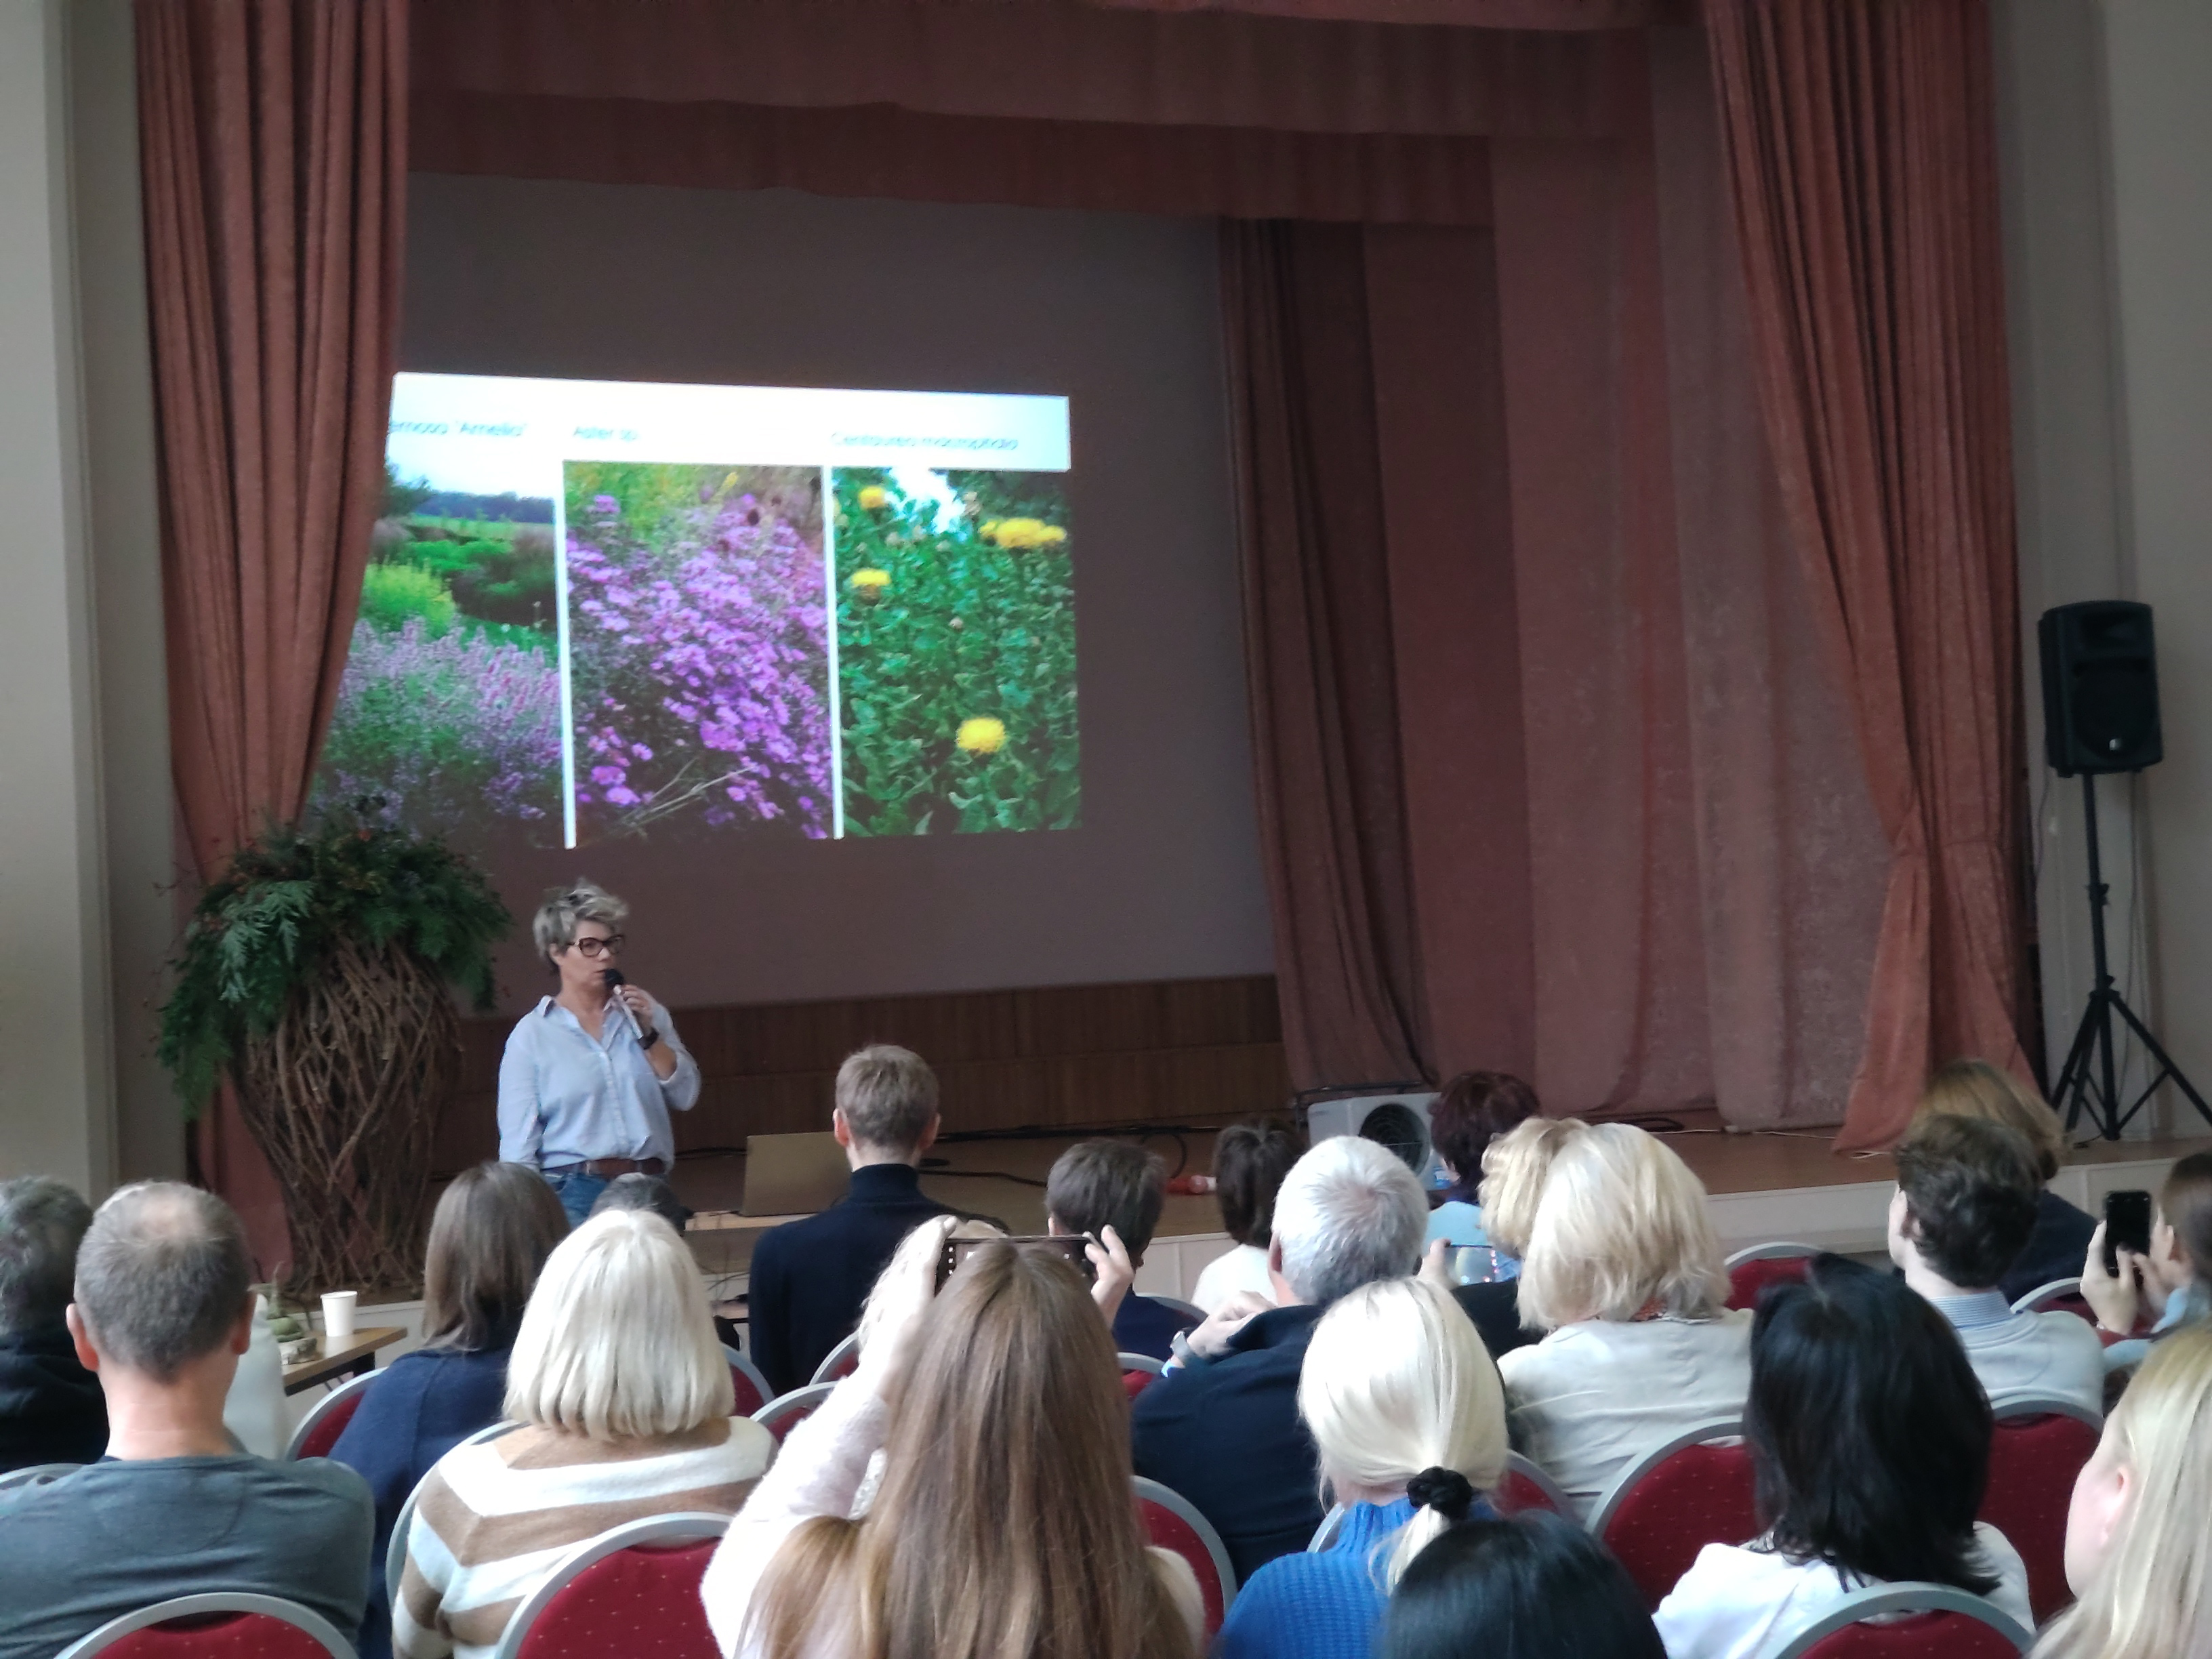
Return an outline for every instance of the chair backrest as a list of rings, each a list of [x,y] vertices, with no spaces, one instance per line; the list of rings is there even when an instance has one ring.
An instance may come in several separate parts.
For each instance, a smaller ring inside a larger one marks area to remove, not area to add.
[[[51,1463],[22,1467],[0,1475],[0,1492],[27,1486],[49,1484],[76,1472],[84,1465],[73,1463]]]
[[[773,1391],[763,1373],[737,1348],[724,1344],[723,1351],[731,1371],[735,1401],[734,1415],[750,1417],[774,1397]]]
[[[173,1598],[115,1619],[63,1650],[57,1659],[88,1659],[97,1653],[112,1659],[355,1659],[349,1638],[313,1610],[284,1599],[253,1594],[213,1592]]]
[[[1508,1452],[1505,1476],[1492,1499],[1493,1507],[1504,1516],[1542,1510],[1571,1518],[1573,1512],[1570,1498],[1548,1473],[1519,1452]]]
[[[1164,1370],[1164,1363],[1148,1355],[1124,1352],[1117,1354],[1118,1369],[1123,1373],[1143,1372],[1151,1375],[1160,1375]]]
[[[1984,1599],[1949,1585],[1915,1583],[1876,1585],[1856,1591],[1792,1634],[1773,1659],[2013,1659],[2030,1648],[2034,1636]],[[1870,1625],[1864,1620],[1885,1617],[1894,1621]]]
[[[1686,1432],[1655,1449],[1625,1472],[1591,1511],[1588,1528],[1611,1549],[1655,1610],[1707,1543],[1742,1544],[1758,1534],[1750,1452],[1740,1442],[1741,1421],[1732,1419],[1717,1420]]]
[[[1731,1287],[1727,1304],[1733,1310],[1755,1308],[1759,1293],[1771,1284],[1802,1280],[1812,1257],[1822,1253],[1817,1246],[1781,1240],[1739,1250],[1725,1259]]]
[[[2046,1310],[2069,1298],[2080,1300],[2081,1279],[2076,1276],[2053,1280],[2038,1286],[2014,1300],[2011,1305],[2014,1312],[2038,1312]]]
[[[1208,1316],[1206,1310],[1189,1302],[1177,1297],[1146,1293],[1151,1301],[1170,1310],[1188,1321],[1191,1327],[1203,1323]]]
[[[859,1362],[859,1333],[855,1331],[836,1345],[823,1359],[810,1380],[812,1384],[832,1382],[852,1374],[857,1368]]]
[[[1322,1553],[1332,1547],[1343,1526],[1347,1512],[1346,1505],[1337,1502],[1328,1511],[1306,1547],[1306,1553]]]
[[[620,1655],[653,1659],[721,1659],[700,1596],[700,1581],[732,1517],[713,1513],[681,1513],[629,1522],[579,1544],[562,1557],[509,1617],[493,1659],[554,1659],[554,1656]]]
[[[408,1539],[422,1484],[419,1480],[398,1511],[386,1550],[385,1587],[387,1597],[396,1600],[407,1554]],[[457,1443],[457,1447],[477,1444],[498,1438],[522,1426],[515,1421],[501,1421],[470,1435]]]
[[[2078,1473],[2094,1453],[2101,1436],[2101,1422],[2071,1401],[2009,1394],[1992,1401],[1996,1421],[1991,1443],[1988,1482],[1978,1515],[2006,1536],[2027,1566],[2032,1610],[2039,1626],[2073,1600],[2064,1569],[2064,1540],[2072,1492]]]
[[[1210,1647],[1237,1591],[1237,1579],[1226,1551],[1215,1528],[1194,1505],[1165,1485],[1138,1476],[1132,1481],[1140,1516],[1150,1543],[1179,1555],[1191,1565],[1199,1584],[1205,1608],[1204,1646]]]
[[[780,1444],[793,1428],[812,1414],[828,1397],[836,1386],[833,1382],[806,1385],[775,1399],[752,1413],[752,1419],[764,1426]]]
[[[282,1462],[327,1456],[364,1400],[366,1389],[383,1374],[372,1370],[349,1380],[323,1395],[301,1420],[283,1453]]]

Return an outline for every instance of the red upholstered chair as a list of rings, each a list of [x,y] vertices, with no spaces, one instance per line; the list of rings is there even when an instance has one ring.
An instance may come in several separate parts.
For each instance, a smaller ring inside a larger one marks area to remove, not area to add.
[[[571,1549],[517,1608],[502,1633],[494,1659],[578,1659],[583,1656],[617,1656],[631,1659],[721,1659],[700,1597],[701,1580],[731,1517],[722,1514],[686,1513],[644,1519],[618,1526]]]
[[[1162,1362],[1147,1355],[1127,1353],[1117,1354],[1118,1366],[1121,1373],[1125,1395],[1132,1403],[1164,1369]]]
[[[725,1344],[723,1350],[731,1371],[735,1401],[734,1415],[751,1417],[774,1398],[773,1391],[763,1375],[740,1351]]]
[[[313,1610],[281,1598],[250,1594],[207,1593],[170,1599],[111,1621],[63,1650],[58,1659],[87,1659],[100,1654],[109,1659],[355,1659],[349,1639]]]
[[[1592,1511],[1588,1528],[1616,1555],[1651,1607],[1656,1609],[1706,1544],[1742,1544],[1759,1534],[1750,1454],[1744,1445],[1708,1443],[1738,1438],[1743,1434],[1740,1419],[1711,1422],[1665,1443],[1625,1472]]]
[[[2014,1659],[2029,1650],[2034,1637],[1985,1600],[1951,1586],[1931,1583],[1893,1583],[1869,1587],[1846,1597],[1826,1613],[1795,1633],[1774,1659]],[[1870,1624],[1863,1621],[1886,1616],[1893,1622]]]
[[[2069,1402],[2022,1395],[2007,1395],[1992,1402],[1997,1420],[1992,1440],[1988,1484],[1978,1516],[2000,1530],[2020,1554],[2027,1570],[2032,1609],[2039,1626],[2073,1600],[2064,1573],[2064,1538],[2072,1491],[2078,1474],[2095,1450],[2101,1435],[2101,1421]]]
[[[769,1430],[780,1444],[793,1427],[812,1414],[832,1392],[836,1384],[825,1382],[807,1385],[778,1397],[752,1413],[752,1419]]]
[[[824,1358],[810,1380],[812,1384],[832,1382],[852,1374],[857,1368],[859,1362],[859,1334],[857,1331],[839,1343]]]
[[[351,1379],[325,1395],[302,1418],[283,1454],[283,1462],[327,1456],[364,1399],[367,1388],[382,1374],[373,1370]]]
[[[1226,1551],[1213,1527],[1195,1507],[1175,1492],[1156,1481],[1137,1476],[1133,1482],[1140,1517],[1151,1544],[1180,1555],[1193,1567],[1204,1600],[1206,1644],[1209,1647],[1237,1594],[1237,1583]]]
[[[1572,1518],[1571,1502],[1547,1472],[1519,1453],[1509,1452],[1505,1476],[1492,1499],[1493,1506],[1500,1514],[1510,1515],[1542,1510]]]
[[[1731,1285],[1727,1304],[1732,1310],[1754,1309],[1760,1292],[1770,1284],[1802,1281],[1812,1258],[1822,1253],[1818,1246],[1790,1242],[1775,1242],[1747,1248],[1732,1254],[1725,1260]]]

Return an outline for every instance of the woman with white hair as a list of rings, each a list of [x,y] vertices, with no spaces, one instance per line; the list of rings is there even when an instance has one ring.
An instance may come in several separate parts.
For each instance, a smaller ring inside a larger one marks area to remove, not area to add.
[[[518,1603],[568,1548],[617,1523],[662,1513],[737,1512],[771,1459],[773,1439],[758,1424],[732,1415],[733,1388],[696,1263],[669,1224],[647,1211],[609,1211],[588,1220],[552,1250],[533,1290],[508,1362],[505,1415],[524,1425],[495,1441],[459,1446],[438,1462],[422,1486],[392,1613],[392,1648],[400,1659],[471,1659],[491,1654]]]
[[[1219,1633],[1214,1659],[1367,1659],[1395,1583],[1415,1556],[1448,1526],[1490,1514],[1485,1497],[1503,1478],[1508,1450],[1504,1399],[1497,1370],[1474,1327],[1442,1289],[1414,1279],[1396,1279],[1370,1284],[1337,1300],[1317,1323],[1305,1353],[1297,1393],[1298,1413],[1314,1437],[1324,1485],[1346,1513],[1328,1551],[1281,1556],[1262,1566],[1243,1588]]]
[[[501,1059],[497,1096],[501,1161],[537,1167],[560,1199],[572,1224],[581,1222],[612,1180],[627,1173],[665,1176],[675,1155],[669,1114],[695,1106],[702,1087],[698,1066],[680,1042],[665,1008],[641,988],[627,983],[621,971],[627,904],[590,881],[580,880],[550,892],[533,919],[533,943],[558,983],[512,1030]]]
[[[1632,1125],[1594,1124],[1561,1145],[1545,1179],[1524,1260],[1518,1298],[1523,1321],[1547,1335],[1500,1358],[1516,1444],[1555,1478],[1581,1517],[1636,1460],[1683,1431],[1742,1413],[1750,1384],[1750,1313],[1727,1310],[1728,1279],[1701,1184],[1671,1149]]]

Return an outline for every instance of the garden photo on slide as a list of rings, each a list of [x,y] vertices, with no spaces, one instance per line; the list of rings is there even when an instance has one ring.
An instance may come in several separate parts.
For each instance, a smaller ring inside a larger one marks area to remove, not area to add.
[[[1080,820],[1073,564],[1062,474],[899,468],[838,468],[834,475],[844,833],[857,836],[1074,828]]]
[[[509,826],[541,845],[558,845],[562,829],[560,695],[551,499],[512,493],[485,495],[437,489],[427,480],[403,481],[387,466],[385,515],[375,524],[355,629],[315,786],[319,803],[380,801],[380,812],[420,832],[476,838],[470,831]]]
[[[819,468],[569,460],[563,472],[576,832],[580,844],[620,835],[681,829],[827,837],[832,826],[830,678]]]

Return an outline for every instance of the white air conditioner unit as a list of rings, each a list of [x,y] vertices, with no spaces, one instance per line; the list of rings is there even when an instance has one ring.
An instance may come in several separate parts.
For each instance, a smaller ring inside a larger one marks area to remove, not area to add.
[[[1314,1102],[1306,1109],[1306,1127],[1310,1143],[1340,1135],[1355,1134],[1385,1146],[1409,1165],[1425,1188],[1441,1190],[1449,1183],[1442,1162],[1433,1149],[1429,1129],[1430,1108],[1437,1096],[1432,1091],[1343,1097]]]

